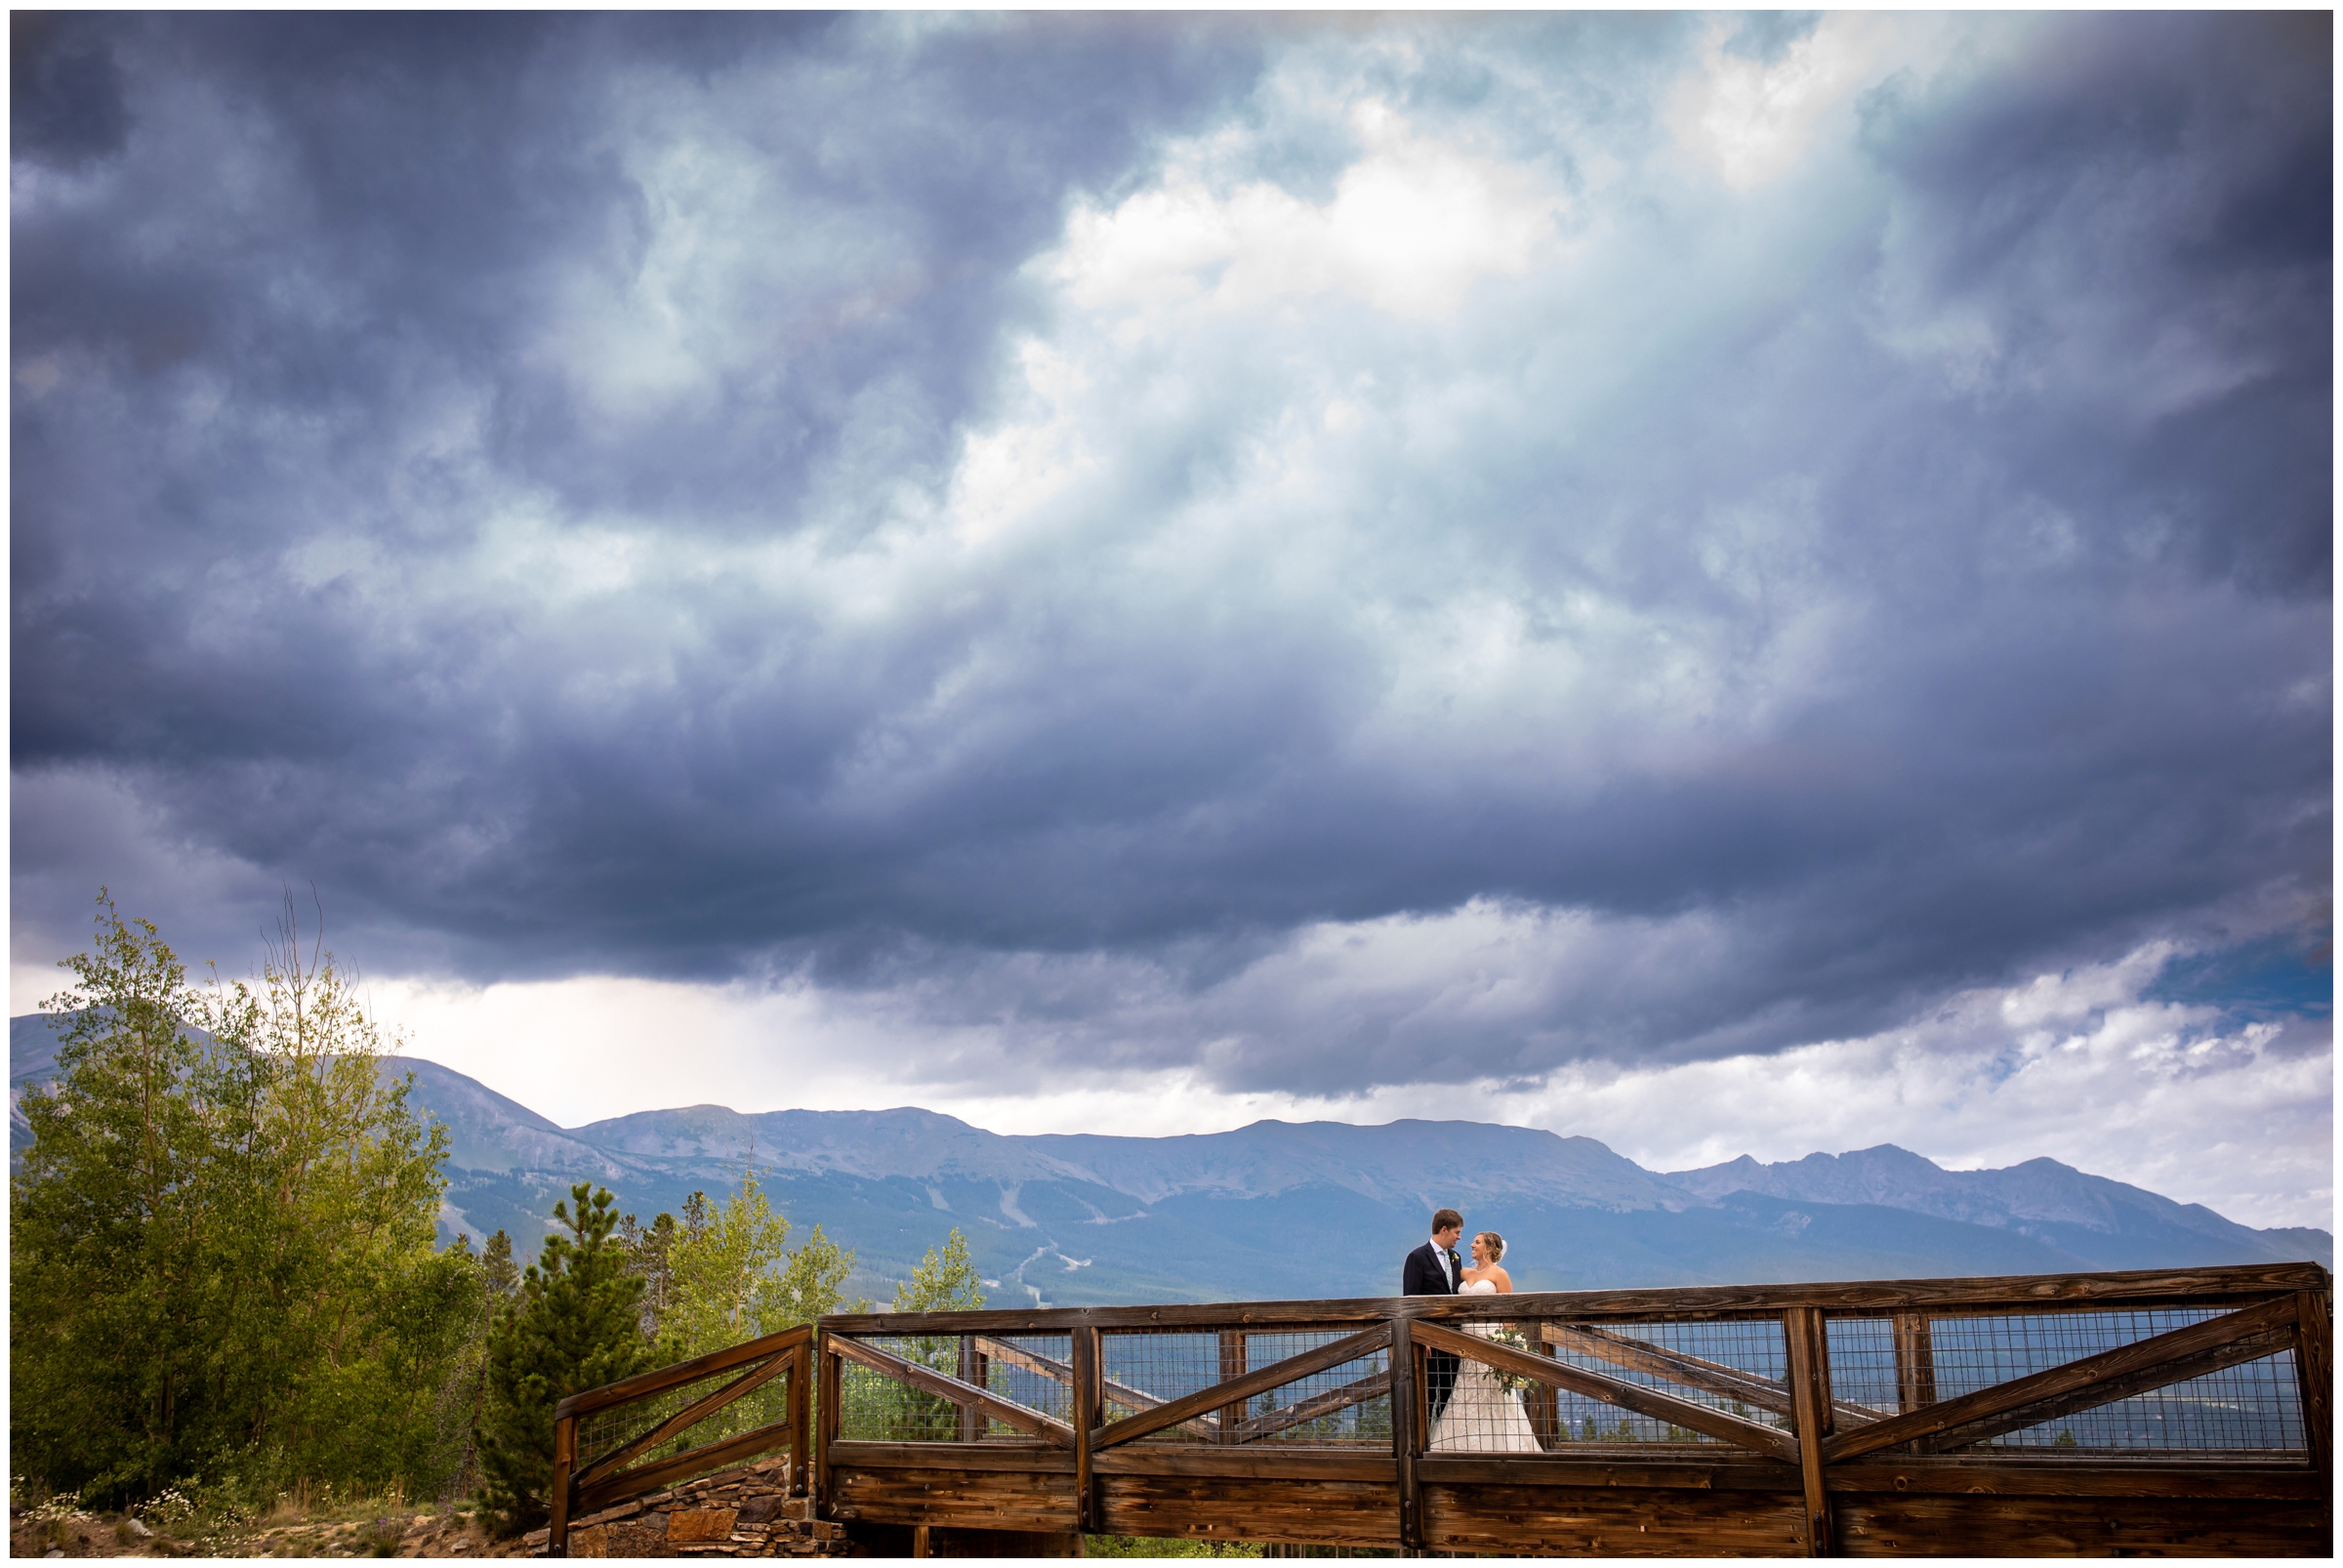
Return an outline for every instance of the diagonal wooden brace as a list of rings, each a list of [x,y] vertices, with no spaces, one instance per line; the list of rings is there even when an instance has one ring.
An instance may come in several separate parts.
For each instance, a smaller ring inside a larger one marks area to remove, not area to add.
[[[577,1417],[697,1382],[717,1373],[762,1361],[769,1355],[810,1345],[816,1334],[814,1325],[804,1324],[670,1366],[653,1370],[567,1397],[556,1406],[555,1419]]]
[[[1546,1322],[1540,1325],[1541,1338],[1560,1349],[1662,1378],[1786,1416],[1792,1415],[1793,1401],[1788,1384],[1732,1367],[1668,1349],[1617,1332],[1585,1325]],[[1834,1416],[1851,1425],[1880,1420],[1884,1412],[1848,1400],[1832,1398]]]
[[[1943,1453],[2023,1428],[2056,1421],[2070,1415],[2288,1350],[2293,1339],[2288,1329],[2272,1329],[2177,1360],[2161,1364],[1952,1428],[1917,1445],[1923,1453]]]
[[[1516,1350],[1421,1320],[1413,1325],[1415,1337],[1425,1345],[1481,1362],[1500,1372],[1521,1376],[1639,1414],[1685,1427],[1795,1465],[1798,1456],[1793,1435],[1705,1406],[1596,1374],[1552,1359]]]
[[[1276,1408],[1240,1424],[1233,1430],[1238,1442],[1248,1441],[1319,1419],[1340,1409],[1361,1403],[1388,1392],[1391,1384],[1390,1374],[1384,1370],[1291,1405]]]
[[[591,1463],[574,1476],[573,1485],[583,1488],[594,1484],[633,1459],[656,1447],[790,1369],[794,1358],[786,1351],[778,1351],[748,1373],[696,1401],[678,1413]]]
[[[975,1345],[993,1360],[1023,1369],[1072,1386],[1074,1374],[1069,1364],[997,1339],[978,1335],[974,1340]],[[1169,1401],[1104,1378],[1099,1381],[1107,1401],[1132,1411],[1144,1411],[1160,1407]],[[1209,1440],[1217,1440],[1220,1425],[1215,1418],[1204,1417],[1179,1424]]]
[[[1359,1359],[1389,1346],[1391,1326],[1382,1324],[1274,1364],[1231,1382],[1219,1383],[1100,1429],[1093,1445],[1102,1450],[1188,1421],[1333,1366]]]
[[[575,1488],[575,1515],[582,1516],[596,1511],[608,1504],[642,1493],[788,1445],[794,1434],[791,1422],[779,1423],[611,1475],[588,1487]],[[793,1469],[798,1457],[793,1450]]]
[[[994,1419],[1071,1450],[1076,1442],[1072,1425],[947,1375],[843,1336],[831,1335],[828,1346],[840,1356],[958,1404],[975,1407]]]
[[[2201,1353],[2293,1324],[2296,1312],[2294,1297],[2288,1296],[1904,1414],[1833,1436],[1825,1446],[1825,1463],[1837,1463],[1898,1444],[1932,1439],[1959,1428],[1981,1430],[1998,1417],[2026,1412],[2068,1397],[2106,1387],[2106,1397],[2064,1405],[2061,1415],[2201,1374],[2187,1368]],[[2173,1376],[2142,1382],[2138,1376],[2158,1370],[2173,1372]]]

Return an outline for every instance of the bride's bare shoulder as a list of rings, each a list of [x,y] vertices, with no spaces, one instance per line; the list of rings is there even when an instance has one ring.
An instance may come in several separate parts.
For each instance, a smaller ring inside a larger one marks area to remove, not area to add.
[[[1514,1289],[1508,1273],[1500,1265],[1492,1265],[1488,1277],[1494,1280],[1500,1294],[1512,1294]]]

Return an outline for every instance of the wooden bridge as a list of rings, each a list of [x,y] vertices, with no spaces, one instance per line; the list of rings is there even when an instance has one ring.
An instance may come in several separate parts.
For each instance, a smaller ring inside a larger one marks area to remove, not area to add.
[[[785,1450],[816,1515],[895,1555],[1074,1551],[1084,1532],[1444,1552],[1540,1555],[2331,1554],[2331,1275],[2306,1263],[2077,1275],[1521,1295],[842,1316],[566,1400],[558,1410],[552,1553],[563,1552],[568,1521],[682,1477]],[[1487,1452],[1502,1436],[1434,1423],[1435,1389],[1473,1363],[1518,1391],[1528,1425],[1507,1418],[1515,1452]]]

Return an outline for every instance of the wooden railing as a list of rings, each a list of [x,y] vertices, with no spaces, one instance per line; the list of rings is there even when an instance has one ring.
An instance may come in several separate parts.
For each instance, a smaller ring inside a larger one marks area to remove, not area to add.
[[[817,1482],[824,1516],[871,1525],[1066,1533],[1072,1531],[1463,1551],[1632,1554],[2160,1551],[2322,1554],[2331,1543],[2331,1277],[2308,1263],[2086,1275],[1447,1298],[843,1316],[822,1321]],[[1458,1389],[1439,1424],[1434,1383]]]
[[[791,1456],[791,1491],[802,1496],[809,1487],[809,1406],[816,1330],[808,1324],[571,1396],[556,1407],[547,1554],[565,1556],[569,1522],[605,1506],[720,1468],[786,1449]],[[737,1431],[744,1400],[782,1406],[779,1418]],[[721,1429],[715,1439],[689,1443],[696,1430],[713,1424]],[[684,1392],[728,1375],[729,1379],[700,1392]]]

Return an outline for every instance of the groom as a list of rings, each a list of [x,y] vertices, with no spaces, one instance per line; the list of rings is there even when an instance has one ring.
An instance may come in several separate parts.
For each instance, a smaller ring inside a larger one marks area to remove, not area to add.
[[[1456,1295],[1460,1281],[1461,1263],[1455,1249],[1462,1231],[1462,1216],[1453,1209],[1442,1208],[1431,1217],[1432,1239],[1408,1255],[1403,1267],[1403,1295]],[[1425,1356],[1425,1381],[1430,1421],[1436,1423],[1451,1397],[1459,1366],[1459,1358],[1447,1352],[1427,1350]]]

